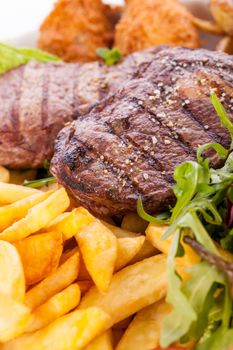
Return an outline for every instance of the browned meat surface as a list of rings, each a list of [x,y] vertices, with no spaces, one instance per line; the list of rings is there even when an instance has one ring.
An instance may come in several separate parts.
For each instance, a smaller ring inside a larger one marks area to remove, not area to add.
[[[59,134],[55,147],[55,154],[52,160],[51,171],[57,178],[82,205],[99,215],[111,215],[120,214],[136,210],[136,199],[141,195],[147,211],[157,213],[168,208],[174,200],[171,186],[173,182],[172,177],[174,167],[185,160],[194,159],[196,150],[199,144],[210,142],[219,142],[228,148],[230,144],[230,138],[226,130],[222,128],[209,98],[212,88],[223,102],[229,113],[233,110],[233,57],[214,52],[175,48],[163,50],[148,64],[141,67],[136,77],[125,83],[117,93],[107,98],[98,105],[88,114],[63,129]]]
[[[0,76],[0,164],[14,169],[40,167],[45,159],[50,159],[53,153],[53,146],[56,135],[66,123],[89,111],[91,107],[110,92],[112,93],[122,86],[123,82],[136,74],[140,63],[151,62],[160,48],[156,48],[128,56],[122,63],[109,67],[97,62],[84,64],[55,64],[51,63],[43,64],[33,62],[10,71]]]

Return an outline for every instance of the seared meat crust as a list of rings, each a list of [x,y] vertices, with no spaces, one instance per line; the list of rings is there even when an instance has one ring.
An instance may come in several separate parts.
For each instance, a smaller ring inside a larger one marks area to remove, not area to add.
[[[55,147],[55,154],[52,160],[51,170],[61,184],[65,186],[74,198],[97,215],[112,215],[123,214],[136,210],[136,202],[138,195],[142,197],[146,210],[155,213],[165,210],[174,202],[174,197],[171,187],[173,183],[172,175],[175,166],[184,161],[194,159],[198,145],[210,142],[219,142],[227,148],[230,144],[230,138],[227,132],[220,124],[209,98],[210,92],[214,90],[230,113],[233,108],[233,57],[218,53],[204,50],[193,50],[178,48],[161,50],[149,64],[141,66],[136,76],[124,84],[122,88],[101,102],[87,114],[62,130],[59,134]],[[212,157],[213,165],[217,166],[219,161]],[[211,152],[207,155],[212,156]]]
[[[31,168],[42,166],[44,160],[52,157],[55,137],[65,124],[88,112],[92,106],[105,97],[108,93],[112,93],[122,86],[123,82],[133,77],[137,72],[140,64],[150,62],[161,48],[155,48],[128,56],[125,60],[117,65],[109,67],[97,62],[82,64],[51,63],[45,64],[32,62],[10,71],[0,76],[0,164],[15,169]]]

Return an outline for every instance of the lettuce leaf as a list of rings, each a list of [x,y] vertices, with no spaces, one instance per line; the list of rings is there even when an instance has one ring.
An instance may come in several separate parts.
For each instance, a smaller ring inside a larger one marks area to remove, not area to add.
[[[30,61],[47,62],[54,62],[59,61],[61,60],[57,57],[37,49],[26,49],[22,48],[22,49],[12,47],[2,43],[0,43],[0,74],[2,74],[9,70],[17,67]]]

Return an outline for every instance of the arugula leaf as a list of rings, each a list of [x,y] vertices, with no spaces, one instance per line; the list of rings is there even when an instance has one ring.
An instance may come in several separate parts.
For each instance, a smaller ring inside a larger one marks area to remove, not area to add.
[[[211,148],[213,148],[221,159],[225,160],[227,157],[229,153],[229,151],[224,148],[221,144],[215,143],[209,143],[199,146],[198,150],[197,151],[197,161],[200,163],[202,163],[204,159],[203,160],[202,155],[203,151],[207,150]]]
[[[54,62],[61,60],[57,57],[36,49],[24,49],[14,48],[5,44],[1,43],[0,44],[0,74],[2,74],[11,69],[27,63],[30,61],[34,61],[45,62],[56,61]]]
[[[156,217],[152,216],[145,212],[142,201],[141,196],[139,196],[137,202],[137,211],[139,216],[146,221],[160,225],[167,225],[169,222],[169,220],[165,219],[167,216],[168,215],[159,215]]]
[[[56,183],[57,181],[55,177],[51,176],[51,177],[36,180],[28,181],[26,180],[23,185],[27,187],[38,188],[44,186],[46,186],[50,184]]]
[[[176,183],[173,187],[174,192],[177,198],[176,204],[172,211],[171,222],[173,222],[181,213],[184,207],[188,205],[188,204],[193,198],[195,194],[199,191],[209,191],[210,174],[208,169],[204,167],[196,162],[192,161],[188,161],[176,167],[174,173],[174,179]]]
[[[223,126],[227,128],[232,138],[233,138],[233,125],[224,108],[222,104],[218,98],[215,93],[212,93],[210,97],[212,103],[219,118],[222,125]]]
[[[96,50],[96,54],[103,59],[106,65],[113,65],[120,61],[121,60],[123,56],[120,50],[116,48],[109,49],[107,48],[99,48]]]

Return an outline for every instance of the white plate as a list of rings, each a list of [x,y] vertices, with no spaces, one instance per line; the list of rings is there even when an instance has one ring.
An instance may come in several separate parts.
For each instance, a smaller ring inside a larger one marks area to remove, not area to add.
[[[183,0],[180,2],[184,3],[187,8],[196,16],[205,19],[210,19],[211,15],[208,6],[209,0]],[[36,47],[36,41],[38,34],[38,30],[34,30],[23,35],[7,40],[8,43],[19,47]],[[214,36],[207,33],[200,31],[200,34],[202,42],[202,46],[209,49],[215,49],[216,44],[219,40],[219,37]],[[104,2],[114,4],[122,4],[124,0],[104,0]]]

